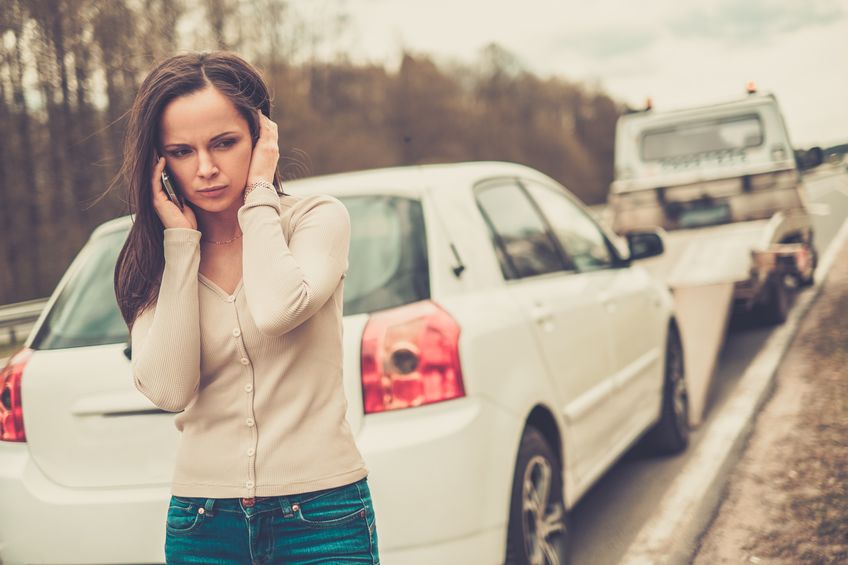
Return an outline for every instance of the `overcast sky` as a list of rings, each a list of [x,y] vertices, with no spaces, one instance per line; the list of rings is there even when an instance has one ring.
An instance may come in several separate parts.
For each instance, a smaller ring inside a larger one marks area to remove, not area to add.
[[[394,68],[401,48],[471,63],[485,45],[495,42],[517,55],[527,68],[541,75],[557,74],[572,80],[594,81],[618,100],[640,107],[650,95],[657,110],[729,100],[744,94],[745,82],[754,80],[760,91],[776,94],[788,121],[791,139],[796,146],[848,141],[848,0],[598,0],[594,2],[565,0],[340,0],[351,18],[352,30],[346,42],[354,59],[381,61]]]

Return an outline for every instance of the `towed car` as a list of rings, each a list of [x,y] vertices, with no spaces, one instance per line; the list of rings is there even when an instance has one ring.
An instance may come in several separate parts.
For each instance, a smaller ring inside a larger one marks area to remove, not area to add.
[[[344,386],[348,401],[348,419],[368,468],[384,564],[556,564],[566,562],[570,543],[568,512],[585,492],[640,437],[663,453],[679,452],[688,444],[688,403],[681,345],[668,290],[634,261],[663,251],[658,233],[629,233],[629,245],[603,229],[564,187],[535,169],[508,163],[486,162],[404,167],[309,178],[286,184],[289,194],[332,194],[348,207],[352,227],[349,268],[344,291]],[[7,565],[30,563],[163,563],[166,514],[178,440],[173,414],[157,408],[133,386],[127,331],[114,298],[113,271],[132,219],[123,216],[98,227],[60,281],[22,349],[0,373],[0,560]]]

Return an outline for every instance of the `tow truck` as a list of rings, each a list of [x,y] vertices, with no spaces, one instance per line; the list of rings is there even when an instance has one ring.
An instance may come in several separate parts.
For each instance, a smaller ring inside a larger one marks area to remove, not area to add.
[[[716,104],[663,112],[655,111],[649,101],[644,110],[629,112],[619,118],[616,129],[614,178],[607,203],[613,231],[621,235],[655,229],[662,234],[666,253],[644,262],[647,269],[668,283],[675,296],[688,367],[692,424],[698,424],[709,382],[725,333],[731,310],[740,310],[762,323],[779,324],[787,319],[793,290],[813,283],[817,260],[812,222],[802,172],[821,163],[822,150],[794,151],[776,96],[758,93],[750,82],[744,98]]]

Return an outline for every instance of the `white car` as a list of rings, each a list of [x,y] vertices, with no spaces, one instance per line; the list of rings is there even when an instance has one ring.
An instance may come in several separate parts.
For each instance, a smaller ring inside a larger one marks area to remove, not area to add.
[[[631,234],[629,246],[603,230],[565,188],[540,172],[516,164],[488,162],[408,167],[318,177],[287,183],[288,193],[330,193],[347,205],[352,221],[350,268],[345,285],[344,380],[349,406],[348,417],[369,471],[383,565],[553,564],[568,561],[567,511],[628,447],[645,435],[660,451],[677,452],[688,444],[687,399],[680,343],[668,290],[631,261],[663,252],[658,233]],[[126,216],[100,225],[63,277],[21,351],[0,375],[0,505],[0,560],[6,565],[29,563],[162,563],[169,488],[178,439],[172,414],[159,410],[135,389],[127,356],[127,333],[113,294],[113,269],[131,220]]]

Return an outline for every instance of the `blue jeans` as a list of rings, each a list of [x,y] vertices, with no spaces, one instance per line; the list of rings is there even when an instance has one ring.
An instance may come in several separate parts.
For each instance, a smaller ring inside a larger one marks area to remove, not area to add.
[[[167,564],[265,565],[272,564],[379,564],[376,524],[367,477],[348,485],[295,495],[277,496],[255,500],[254,506],[245,506],[240,498],[171,497],[167,518],[165,550]]]

